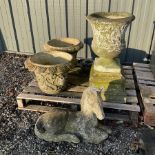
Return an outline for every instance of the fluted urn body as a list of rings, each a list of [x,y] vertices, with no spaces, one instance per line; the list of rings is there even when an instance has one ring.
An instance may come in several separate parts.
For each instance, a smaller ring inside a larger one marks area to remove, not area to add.
[[[121,73],[121,69],[118,56],[123,48],[125,48],[125,33],[129,24],[133,21],[135,17],[132,14],[124,12],[97,12],[99,13],[94,13],[87,16],[87,19],[91,25],[93,32],[93,39],[92,44],[91,46],[93,51],[97,56],[95,59],[94,64],[92,65],[89,82],[91,87],[92,86],[98,87],[102,87],[105,89],[104,98],[105,100],[122,101],[122,100],[125,96],[124,78]]]
[[[87,20],[90,22],[93,32],[93,37],[92,46],[93,52],[99,57],[97,58],[96,59],[94,65],[95,68],[93,69],[104,72],[109,70],[110,71],[111,71],[116,68],[118,68],[117,62],[115,61],[118,56],[123,48],[125,48],[125,33],[128,26],[134,19],[135,18],[132,14],[124,12],[97,12],[99,13],[94,13],[87,16]]]
[[[29,71],[33,72],[38,83],[38,85],[42,92],[49,94],[56,94],[60,92],[66,88],[66,81],[68,73],[68,72],[72,67],[72,62],[73,58],[70,54],[62,52],[57,52],[55,51],[51,53],[41,52],[36,54],[29,58],[25,61],[25,67],[28,68]]]

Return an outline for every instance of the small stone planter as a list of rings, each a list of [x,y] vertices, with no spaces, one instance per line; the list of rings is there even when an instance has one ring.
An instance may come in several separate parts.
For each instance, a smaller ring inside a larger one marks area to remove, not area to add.
[[[34,72],[38,85],[41,90],[42,91],[48,94],[56,94],[60,92],[66,88],[66,80],[68,73],[68,72],[72,67],[72,62],[73,58],[72,55],[71,55],[67,53],[54,51],[55,52],[50,53],[42,52],[36,54],[29,58],[25,61],[25,67],[28,68],[29,71]]]
[[[80,40],[73,38],[61,38],[59,39],[54,39],[50,40],[46,43],[44,45],[44,50],[50,52],[55,51],[59,51],[66,52],[72,55],[74,60],[76,60],[77,53],[82,47],[83,49],[83,44]]]

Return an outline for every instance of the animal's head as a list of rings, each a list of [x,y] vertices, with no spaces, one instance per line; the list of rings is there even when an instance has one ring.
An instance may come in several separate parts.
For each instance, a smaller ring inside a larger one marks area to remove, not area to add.
[[[96,115],[96,116],[99,120],[103,120],[105,116],[104,113],[102,104],[102,100],[101,95],[102,89],[98,89],[93,87],[88,87],[83,93],[81,101],[81,110],[85,113],[90,114],[92,113]]]

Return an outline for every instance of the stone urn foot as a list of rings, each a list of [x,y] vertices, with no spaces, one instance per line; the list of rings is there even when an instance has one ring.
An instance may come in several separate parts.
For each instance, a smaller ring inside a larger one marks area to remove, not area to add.
[[[121,71],[119,60],[118,58],[112,59],[105,58],[103,57],[98,57],[100,58],[95,58],[94,65],[94,70],[100,72],[104,73],[105,72],[118,73],[122,72]]]
[[[67,79],[68,72],[72,67],[72,63],[71,63],[73,59],[72,55],[68,54],[69,53],[59,52],[56,51],[51,53],[41,52],[36,54],[29,58],[25,61],[25,67],[29,69],[29,71],[33,72],[38,83],[38,85],[42,92],[49,94],[56,94],[60,92],[66,88],[66,77]]]

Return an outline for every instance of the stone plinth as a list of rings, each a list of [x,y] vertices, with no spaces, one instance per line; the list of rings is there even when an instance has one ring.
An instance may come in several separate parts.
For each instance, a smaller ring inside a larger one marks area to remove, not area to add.
[[[125,80],[121,73],[122,72],[101,72],[94,70],[94,64],[91,69],[89,81],[89,85],[95,87],[99,88],[103,88],[104,90],[102,94],[102,98],[104,101],[117,102],[121,102],[121,103],[125,102],[126,93],[125,90]]]

